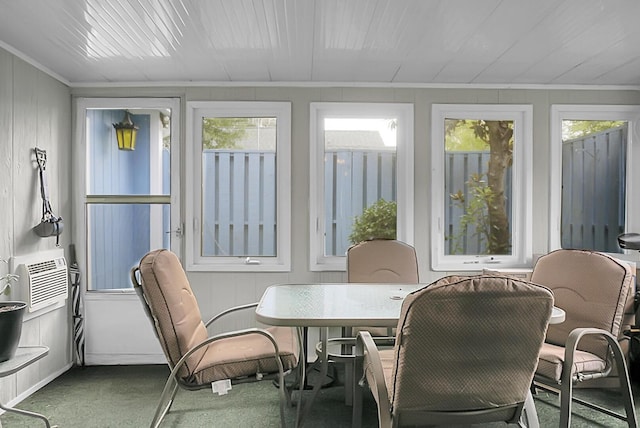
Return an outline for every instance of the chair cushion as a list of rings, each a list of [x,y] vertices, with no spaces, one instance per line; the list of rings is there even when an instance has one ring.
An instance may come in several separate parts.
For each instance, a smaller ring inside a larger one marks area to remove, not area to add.
[[[206,348],[206,353],[190,377],[184,379],[188,384],[197,385],[205,385],[214,381],[224,379],[233,379],[251,376],[261,373],[273,373],[279,371],[274,356],[274,349],[272,343],[265,337],[259,334],[251,334],[219,340],[212,343]],[[293,368],[297,365],[298,355],[297,341],[294,329],[283,327],[271,327],[266,329],[273,335],[278,345],[280,355],[285,371]]]
[[[413,246],[397,240],[376,239],[368,241],[364,241],[350,247],[347,252],[347,269],[348,283],[388,283],[392,284],[401,283],[415,284],[419,283],[418,264],[415,250]],[[363,327],[353,327],[349,335],[356,336],[359,330],[369,331],[373,337],[395,336],[395,329],[390,330],[380,327]]]
[[[418,283],[418,265],[415,250],[412,246],[400,241],[379,239],[370,241],[364,241],[349,248],[347,252],[347,270],[348,282],[353,283]]]
[[[142,258],[139,266],[142,283],[143,293],[153,315],[155,327],[163,350],[172,368],[188,350],[208,337],[207,331],[202,320],[200,310],[185,273],[179,260],[175,254],[166,250],[155,250],[147,254]],[[204,348],[192,355],[178,373],[180,377],[185,378],[189,376],[199,364],[205,352]]]
[[[546,286],[554,292],[555,304],[566,312],[565,322],[549,326],[546,342],[560,346],[564,345],[570,332],[577,327],[590,327],[599,328],[609,332],[616,337],[620,337],[623,322],[629,322],[628,317],[623,320],[624,314],[630,310],[633,278],[632,272],[628,264],[619,261],[603,253],[583,250],[556,250],[539,258],[532,273],[531,281]],[[578,349],[606,358],[608,346],[605,338],[595,337],[585,337],[579,344]]]
[[[388,391],[390,391],[392,387],[393,381],[394,353],[394,349],[380,349],[378,351],[382,365],[385,383]],[[365,354],[364,365],[365,374],[368,385],[369,385],[375,399],[378,400],[378,394],[377,387],[374,380],[372,370],[370,369],[370,365],[367,354]]]
[[[548,343],[544,343],[539,354],[538,365],[536,372],[537,374],[560,382],[563,366],[565,348]],[[588,352],[577,350],[574,356],[574,363],[572,367],[572,374],[578,372],[586,373],[593,372],[600,372],[604,370],[606,365],[605,361],[597,356]]]
[[[553,295],[544,287],[511,277],[482,275],[469,277],[446,277],[405,297],[397,329],[393,374],[389,391],[394,411],[418,410],[453,411],[494,408],[523,402],[528,392],[537,363],[539,350],[543,343],[553,305]]]

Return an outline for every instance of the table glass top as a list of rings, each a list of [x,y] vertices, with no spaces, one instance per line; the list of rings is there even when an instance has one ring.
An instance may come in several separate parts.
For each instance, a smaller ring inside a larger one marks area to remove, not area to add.
[[[391,284],[334,283],[330,284],[292,284],[271,286],[265,292],[256,310],[257,319],[265,324],[295,326],[356,326],[360,325],[377,326],[395,326],[399,317],[403,299],[409,293],[424,286],[419,284]]]

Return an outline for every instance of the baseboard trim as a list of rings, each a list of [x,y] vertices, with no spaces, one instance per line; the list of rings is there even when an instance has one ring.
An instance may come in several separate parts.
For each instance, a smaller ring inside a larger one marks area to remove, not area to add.
[[[158,364],[166,364],[167,362],[166,357],[162,354],[85,354],[85,363],[88,365],[135,365]]]

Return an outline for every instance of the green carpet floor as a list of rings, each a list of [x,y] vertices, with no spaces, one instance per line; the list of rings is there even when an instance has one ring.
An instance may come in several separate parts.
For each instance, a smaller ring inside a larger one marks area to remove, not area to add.
[[[41,413],[49,417],[51,423],[61,428],[139,428],[148,427],[168,372],[167,366],[96,366],[72,369],[26,399],[15,407]],[[228,395],[222,396],[213,395],[211,390],[189,391],[179,391],[172,410],[164,420],[162,427],[262,428],[279,427],[279,414],[277,390],[269,380],[253,383],[235,385]],[[344,404],[344,390],[339,372],[335,386],[323,388],[311,411],[310,417],[305,426],[311,428],[339,428],[351,426],[351,408]],[[625,423],[575,404],[572,427],[626,427]],[[541,427],[557,427],[559,415],[556,395],[540,392],[535,397]],[[6,413],[0,416],[1,428],[44,427],[42,421]],[[622,412],[619,396],[612,392],[591,391],[579,391]],[[363,427],[377,427],[377,419],[374,401],[369,393],[365,398]],[[288,426],[293,426],[296,408],[287,408]],[[634,384],[636,398],[640,389]],[[488,426],[506,426],[500,424]]]

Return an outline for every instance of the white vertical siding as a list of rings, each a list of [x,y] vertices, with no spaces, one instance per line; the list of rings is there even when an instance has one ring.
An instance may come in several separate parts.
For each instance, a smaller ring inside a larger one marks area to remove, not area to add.
[[[4,209],[0,210],[0,259],[55,248],[55,239],[37,237],[31,229],[40,222],[42,212],[38,176],[33,150],[36,145],[48,151],[47,172],[51,202],[55,213],[62,216],[66,225],[71,223],[70,191],[71,187],[70,154],[71,144],[71,100],[69,88],[6,51],[0,49],[0,169],[0,204]],[[50,354],[38,363],[0,381],[0,400],[5,403],[21,398],[57,376],[71,365],[71,327],[66,306],[24,322],[20,345],[47,345],[50,349]],[[65,228],[60,243],[66,251],[71,240],[71,228]],[[11,296],[0,296],[2,300],[10,300]]]

